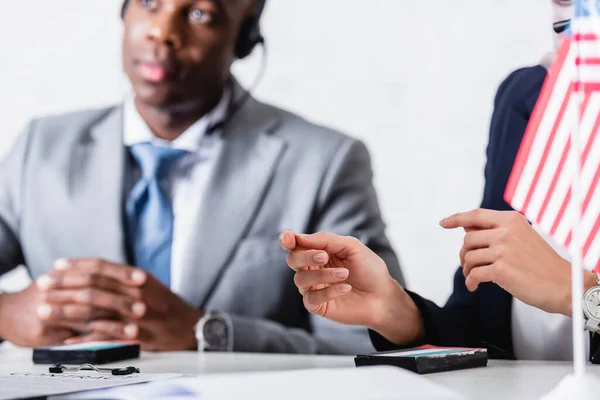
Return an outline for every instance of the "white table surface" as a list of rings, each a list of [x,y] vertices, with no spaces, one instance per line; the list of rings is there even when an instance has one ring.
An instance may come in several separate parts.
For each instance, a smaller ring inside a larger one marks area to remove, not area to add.
[[[517,361],[499,361],[491,360],[487,368],[482,368],[425,375],[428,378],[470,398],[491,400],[496,399],[536,399],[548,392],[567,374],[571,371],[571,363],[557,362]],[[340,368],[354,366],[353,357],[341,356],[276,355],[266,354],[219,354],[213,353],[201,354],[193,352],[177,352],[173,353],[144,353],[140,359],[118,363],[119,366],[132,365],[139,367],[143,373],[178,373],[188,375],[252,371],[285,370],[320,368]],[[0,348],[0,373],[19,372],[36,372],[47,371],[48,366],[35,365],[31,362],[32,354],[31,350],[17,348],[4,343]],[[589,365],[589,371],[600,378],[600,366]]]

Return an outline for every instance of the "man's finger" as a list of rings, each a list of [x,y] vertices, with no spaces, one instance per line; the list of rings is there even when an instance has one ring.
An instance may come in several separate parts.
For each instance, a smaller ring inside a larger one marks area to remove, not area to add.
[[[348,293],[352,290],[352,286],[348,284],[340,284],[338,285],[332,285],[324,289],[313,291],[306,292],[304,296],[304,300],[305,306],[309,306],[311,308],[317,307],[324,303],[334,300]]]
[[[319,250],[295,250],[288,253],[286,261],[291,268],[295,270],[312,266],[323,266],[327,264],[329,260],[329,256],[326,252]]]
[[[109,335],[119,339],[132,340],[137,339],[139,332],[139,327],[138,325],[121,321],[105,320],[97,320],[87,324],[88,331]]]
[[[46,292],[42,292],[42,298],[44,302],[54,305],[72,304],[88,306],[114,311],[123,316],[129,316],[138,317],[143,306],[145,309],[145,304],[122,295],[108,292],[93,288],[88,288],[81,290],[50,290]]]
[[[86,326],[88,322],[86,322],[59,320],[45,319],[40,315],[46,312],[46,311],[39,310],[42,305],[38,307],[38,314],[45,328],[50,330],[55,329],[65,329],[70,331],[79,332],[86,332],[87,330]]]
[[[496,261],[497,254],[496,251],[490,248],[484,248],[482,249],[478,249],[472,250],[466,253],[464,258],[463,267],[463,275],[467,278],[472,271],[473,273],[473,269],[492,264]]]
[[[79,268],[97,275],[102,275],[113,279],[123,284],[137,287],[145,284],[147,280],[147,275],[143,270],[125,265],[117,264],[98,259],[61,259],[56,261],[54,265],[57,270],[66,270],[75,268]]]
[[[470,230],[475,229],[488,229],[498,227],[500,212],[493,210],[481,209],[477,209],[469,212],[455,214],[441,221],[440,224],[444,229],[465,228]]]
[[[108,335],[104,333],[96,332],[91,333],[66,339],[63,343],[66,344],[75,344],[87,342],[106,341],[117,339],[115,337]]]
[[[84,289],[93,287],[110,292],[123,294],[133,299],[141,299],[141,289],[137,287],[132,287],[128,285],[124,285],[118,281],[105,275],[97,274],[85,269],[74,268],[67,270],[55,270],[46,275],[40,276],[36,281],[37,285],[40,290],[45,291],[52,289]]]
[[[297,287],[307,289],[311,287],[326,284],[332,284],[341,282],[347,279],[349,275],[349,270],[342,268],[338,269],[330,268],[322,268],[317,270],[310,270],[300,271],[295,274],[294,281]]]
[[[116,318],[119,316],[116,312],[112,311],[95,308],[88,305],[67,304],[57,305],[44,303],[38,307],[38,315],[41,312],[40,318],[47,321],[88,321],[96,319],[107,319]]]
[[[474,292],[478,288],[481,283],[489,282],[493,282],[494,270],[493,272],[494,265],[487,265],[485,266],[479,267],[472,270],[466,279],[465,283],[468,290]]]
[[[42,343],[39,344],[39,347],[43,347],[45,345],[55,345],[60,343],[64,340],[74,335],[74,331],[69,328],[61,326],[55,326],[45,325],[42,332]]]

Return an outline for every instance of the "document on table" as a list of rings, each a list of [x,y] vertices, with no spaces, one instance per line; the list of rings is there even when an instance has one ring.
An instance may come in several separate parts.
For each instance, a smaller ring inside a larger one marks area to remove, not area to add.
[[[114,376],[109,374],[97,373],[64,373],[60,374],[44,373],[11,373],[9,374],[0,374],[0,400],[37,397],[42,396],[63,394],[114,387],[119,386],[153,381],[181,376],[177,374],[135,374],[124,376]]]
[[[119,400],[150,399],[189,400],[194,399],[211,400],[224,399],[305,400],[314,398],[343,399],[347,400],[428,399],[434,400],[443,399],[457,400],[464,397],[424,377],[396,367],[379,366],[373,367],[334,369],[320,369],[293,371],[237,373],[212,375],[205,375],[194,378],[185,377],[146,384],[88,393],[71,397],[62,397],[58,399],[103,399]]]

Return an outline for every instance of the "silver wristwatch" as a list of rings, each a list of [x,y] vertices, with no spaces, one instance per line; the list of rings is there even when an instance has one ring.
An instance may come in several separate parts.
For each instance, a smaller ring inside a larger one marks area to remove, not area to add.
[[[583,296],[582,301],[582,306],[584,315],[585,327],[588,331],[596,332],[600,331],[600,274],[597,280],[597,285],[587,290]]]
[[[204,315],[194,328],[198,346],[198,351],[207,352],[207,351],[224,352],[231,352],[233,349],[233,329],[231,320],[227,314],[211,312]]]

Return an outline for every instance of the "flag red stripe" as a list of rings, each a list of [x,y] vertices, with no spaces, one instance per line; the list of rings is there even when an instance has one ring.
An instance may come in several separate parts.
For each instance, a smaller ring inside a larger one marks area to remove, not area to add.
[[[569,39],[564,39],[553,66],[549,71],[537,102],[534,108],[530,121],[528,125],[522,142],[516,157],[512,172],[508,181],[504,197],[507,202],[511,203],[518,185],[533,144],[536,132],[544,115],[556,83],[566,59],[571,45]]]
[[[565,241],[565,247],[569,248],[572,238],[572,231],[573,230],[569,231],[568,235]]]
[[[560,125],[563,121],[564,116],[568,105],[571,99],[571,95],[567,95],[564,99],[559,112],[554,123],[553,127],[547,142],[546,142],[542,157],[538,166],[521,210],[526,215],[529,204],[537,186],[540,177],[544,167],[546,166],[546,162]],[[574,84],[570,83],[567,93],[571,93]]]
[[[583,92],[588,93],[600,91],[600,83],[598,83],[587,81],[582,82],[580,81],[575,81],[574,84],[574,90]]]
[[[550,235],[553,236],[558,228],[566,210],[571,197],[571,187],[570,187],[562,203],[556,218],[552,227],[550,231]]]
[[[600,65],[600,57],[586,57],[588,58],[581,57],[577,57],[575,60],[575,64],[578,65]]]
[[[599,214],[596,219],[595,223],[591,232],[589,236],[588,236],[582,251],[583,257],[585,258],[600,228],[600,214]]]
[[[593,179],[584,201],[582,204],[582,215],[584,215],[596,189],[597,189],[598,182],[600,179],[600,162],[597,167],[596,172]]]
[[[597,137],[598,130],[600,129],[600,113],[596,120],[592,131],[581,158],[581,167],[582,169],[586,162],[592,147]],[[600,178],[600,163],[599,163],[595,174],[586,196],[582,205],[582,215],[585,213],[593,195],[596,187]]]
[[[582,119],[585,111],[586,110],[593,93],[594,92],[588,91],[584,91],[584,99],[581,106],[580,107],[579,112],[580,110],[580,119]]]
[[[594,41],[598,39],[598,36],[595,34],[574,34],[573,36],[573,40],[576,41]]]
[[[561,174],[569,152],[571,144],[571,138],[569,137],[560,159],[559,164],[555,172],[550,186],[547,194],[542,205],[539,213],[537,217],[536,222],[540,223],[544,216],[545,212],[554,192],[556,186]]]
[[[600,113],[599,113],[594,124],[593,129],[587,143],[581,156],[581,168],[584,165],[591,150],[593,144],[596,138],[597,131],[600,129]]]

